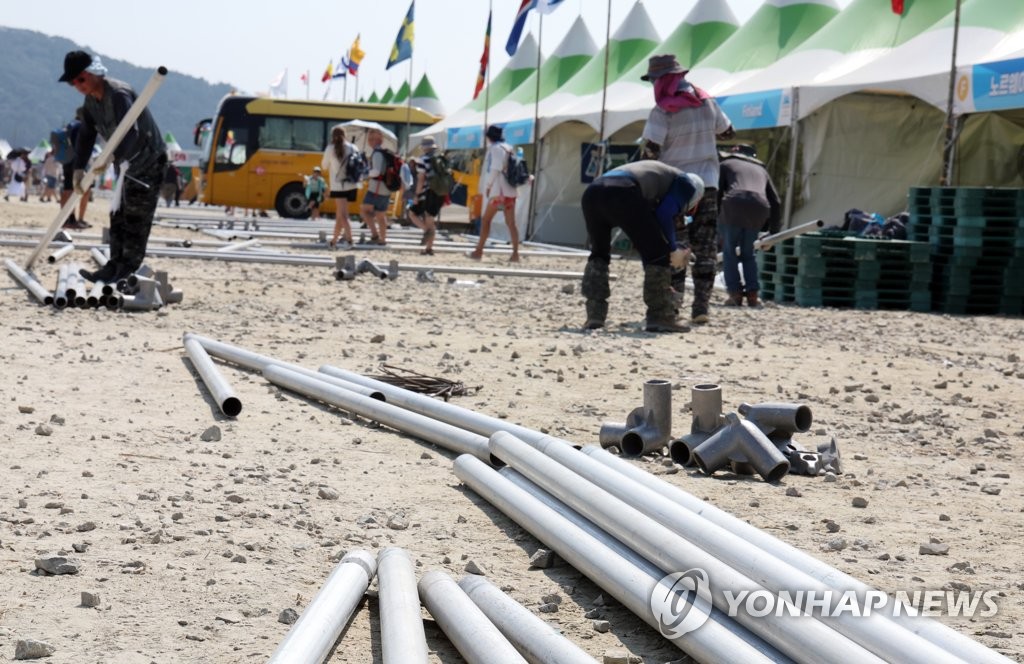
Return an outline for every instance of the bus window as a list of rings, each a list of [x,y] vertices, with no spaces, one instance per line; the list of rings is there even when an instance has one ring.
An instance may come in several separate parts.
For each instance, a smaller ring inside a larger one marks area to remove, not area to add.
[[[259,131],[259,147],[267,149],[311,151],[323,151],[325,142],[325,124],[323,120],[299,118],[267,117]]]
[[[216,150],[216,160],[217,170],[233,170],[244,164],[247,158],[247,145],[249,132],[247,127],[223,127],[218,139]]]

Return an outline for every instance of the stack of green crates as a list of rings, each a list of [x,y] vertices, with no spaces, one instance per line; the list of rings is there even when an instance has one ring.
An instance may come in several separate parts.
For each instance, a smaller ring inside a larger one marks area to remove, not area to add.
[[[930,243],[934,269],[932,286],[933,308],[938,311],[959,314],[998,314],[1021,315],[1024,311],[1024,190],[983,188],[911,188],[909,196],[911,222],[909,228],[910,237]]]
[[[824,232],[807,234],[778,243],[766,251],[758,252],[762,297],[780,302],[792,302],[802,306],[822,306],[846,308],[929,311],[931,307],[930,283],[932,270],[929,260],[929,244],[922,242],[859,238],[850,233]]]

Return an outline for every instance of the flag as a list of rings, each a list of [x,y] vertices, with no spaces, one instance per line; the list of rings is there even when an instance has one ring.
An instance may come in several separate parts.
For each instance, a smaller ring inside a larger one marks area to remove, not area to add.
[[[415,0],[412,0],[410,7],[399,31],[394,45],[388,60],[386,69],[390,69],[394,65],[411,58],[412,53],[414,30],[414,10]]]
[[[287,67],[270,82],[270,94],[273,96],[280,95],[287,98]]]
[[[485,35],[484,47],[480,62],[480,67],[473,96],[473,100],[478,97],[485,84],[487,71],[489,64],[489,56],[492,20],[492,15],[490,12]]]
[[[342,56],[339,60],[339,62],[332,76],[332,79],[344,78],[347,76],[349,69],[349,64],[346,56]]]
[[[330,80],[333,76],[333,62],[329,60],[328,64],[323,75],[322,74],[321,82],[326,82]]]
[[[349,75],[358,76],[358,70],[361,62],[365,55],[365,53],[360,46],[360,35],[357,34],[357,36],[350,50],[347,64]],[[410,8],[410,18],[411,16],[411,10]],[[410,26],[411,24],[411,17],[410,19]]]
[[[904,11],[904,0],[892,0],[892,11],[897,14],[902,15]]]
[[[309,80],[308,75],[308,69],[307,71],[300,75],[300,81],[303,83],[308,85]]]
[[[554,11],[564,0],[522,0],[521,4],[516,16],[513,27],[506,45],[506,51],[510,56],[515,54],[519,44],[528,14],[531,9],[537,9],[540,14],[548,14]]]

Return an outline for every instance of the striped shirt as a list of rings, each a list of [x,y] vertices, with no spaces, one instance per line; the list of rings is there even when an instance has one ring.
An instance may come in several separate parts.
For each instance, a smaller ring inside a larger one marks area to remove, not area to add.
[[[709,98],[699,108],[686,108],[674,113],[669,113],[657,106],[651,111],[643,132],[643,138],[660,146],[661,150],[659,160],[681,170],[699,175],[709,188],[716,186],[719,178],[719,168],[716,135],[725,132],[732,124],[714,100]]]

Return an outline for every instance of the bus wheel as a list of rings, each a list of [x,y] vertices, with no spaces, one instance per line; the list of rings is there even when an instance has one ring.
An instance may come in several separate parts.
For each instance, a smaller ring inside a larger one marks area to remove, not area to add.
[[[309,217],[308,202],[305,196],[304,188],[298,183],[293,182],[286,185],[280,190],[276,198],[275,207],[279,215],[284,218],[303,219]]]

